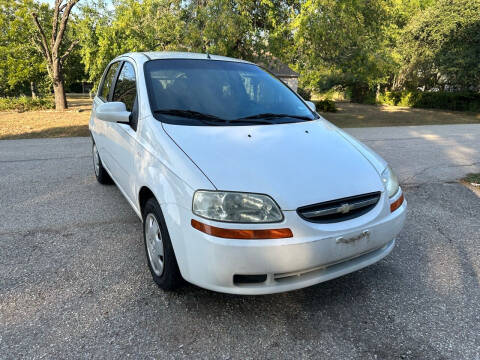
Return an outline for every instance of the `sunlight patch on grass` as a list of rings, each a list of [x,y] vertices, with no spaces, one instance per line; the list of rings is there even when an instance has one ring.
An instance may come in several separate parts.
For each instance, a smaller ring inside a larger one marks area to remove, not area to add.
[[[42,138],[89,136],[88,123],[90,115],[91,101],[89,98],[85,97],[68,98],[69,105],[69,109],[61,112],[57,112],[53,110],[35,111],[30,111],[21,113],[15,112],[0,112],[0,140],[13,139]]]
[[[461,112],[424,109],[417,109],[405,107],[399,107],[388,105],[366,105],[353,103],[342,102],[337,103],[338,113],[321,113],[326,119],[338,126],[343,128],[354,127],[367,127],[400,126],[433,125],[458,124],[465,124],[480,123],[480,114],[474,113]]]

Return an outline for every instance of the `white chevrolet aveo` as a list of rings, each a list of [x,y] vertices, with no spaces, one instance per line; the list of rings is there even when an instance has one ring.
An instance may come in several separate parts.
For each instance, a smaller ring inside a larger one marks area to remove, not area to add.
[[[107,66],[95,98],[89,127],[92,135],[94,169],[98,181],[103,184],[113,180],[142,221],[147,261],[154,281],[163,289],[172,289],[185,280],[211,290],[239,294],[264,294],[298,289],[338,277],[377,262],[391,252],[405,219],[406,202],[394,173],[384,160],[364,145],[318,115],[312,103],[305,101],[272,74],[247,61],[205,54],[156,52],[152,53],[129,53],[116,58]]]

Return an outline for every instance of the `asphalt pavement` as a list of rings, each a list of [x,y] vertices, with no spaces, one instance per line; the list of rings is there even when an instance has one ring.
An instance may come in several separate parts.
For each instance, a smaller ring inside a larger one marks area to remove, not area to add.
[[[291,358],[385,359],[480,359],[480,196],[455,180],[467,173],[480,170],[480,125],[346,129],[381,154],[399,174],[409,205],[407,221],[392,254],[373,266],[337,279],[308,288],[287,293],[252,297],[227,295],[204,290],[189,284],[172,293],[165,293],[154,285],[147,268],[142,240],[141,223],[115,186],[101,186],[94,178],[90,154],[90,140],[85,138],[0,141],[0,359],[154,358],[275,359]]]

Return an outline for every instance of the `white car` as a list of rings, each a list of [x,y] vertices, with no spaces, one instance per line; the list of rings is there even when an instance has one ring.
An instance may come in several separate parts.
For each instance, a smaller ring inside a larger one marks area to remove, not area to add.
[[[205,54],[161,52],[125,54],[114,59],[106,69],[94,102],[89,127],[92,135],[94,171],[98,181],[103,184],[113,180],[142,221],[148,265],[155,282],[165,290],[176,288],[184,279],[203,288],[234,294],[266,294],[303,288],[355,271],[378,261],[391,252],[405,219],[407,205],[396,177],[386,162],[371,150],[318,115],[313,104],[305,101],[278,79],[258,66],[247,61]]]

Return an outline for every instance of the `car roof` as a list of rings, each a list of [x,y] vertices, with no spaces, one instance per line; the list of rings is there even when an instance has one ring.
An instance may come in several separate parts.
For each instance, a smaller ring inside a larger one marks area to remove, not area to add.
[[[167,59],[195,59],[202,60],[207,59],[219,61],[224,61],[246,63],[251,63],[251,62],[239,59],[233,58],[210,54],[197,53],[189,52],[133,52],[131,53],[127,53],[119,56],[116,58],[129,57],[134,59],[137,61],[144,62],[152,60]]]

